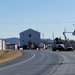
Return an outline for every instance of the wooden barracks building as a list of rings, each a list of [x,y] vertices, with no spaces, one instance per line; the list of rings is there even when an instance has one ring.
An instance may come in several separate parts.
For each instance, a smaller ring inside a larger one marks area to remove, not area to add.
[[[30,44],[34,44],[38,46],[39,46],[40,42],[40,32],[36,31],[32,29],[27,29],[29,30],[26,30],[20,33],[20,46],[28,46]]]

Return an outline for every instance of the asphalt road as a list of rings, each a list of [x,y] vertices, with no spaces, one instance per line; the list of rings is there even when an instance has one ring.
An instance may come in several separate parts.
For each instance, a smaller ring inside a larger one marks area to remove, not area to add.
[[[63,52],[61,53],[60,53],[63,58],[63,61],[61,65],[57,68],[56,72],[55,72],[51,75],[75,75],[75,52]]]
[[[24,56],[21,57],[15,60],[7,62],[7,63],[0,64],[0,75],[75,75],[75,70],[74,72],[75,68],[75,53],[71,52],[54,52],[46,50],[42,51],[44,50],[39,51],[38,49],[38,51],[34,50],[30,50],[28,51],[24,51]]]

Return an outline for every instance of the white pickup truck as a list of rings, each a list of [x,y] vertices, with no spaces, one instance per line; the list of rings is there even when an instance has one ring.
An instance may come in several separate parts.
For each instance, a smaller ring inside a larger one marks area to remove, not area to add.
[[[52,47],[53,52],[54,51],[59,50],[60,51],[64,51],[65,49],[65,48],[64,44],[53,44]]]
[[[60,51],[64,51],[65,49],[65,47],[61,39],[57,38],[56,37],[52,46],[52,50],[54,51],[59,50]]]

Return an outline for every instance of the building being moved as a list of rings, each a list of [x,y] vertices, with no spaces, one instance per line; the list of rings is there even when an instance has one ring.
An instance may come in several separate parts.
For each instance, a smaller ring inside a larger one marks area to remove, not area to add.
[[[40,42],[40,32],[36,31],[32,29],[27,29],[29,30],[26,30],[20,33],[20,46],[30,46],[34,45],[39,46]]]

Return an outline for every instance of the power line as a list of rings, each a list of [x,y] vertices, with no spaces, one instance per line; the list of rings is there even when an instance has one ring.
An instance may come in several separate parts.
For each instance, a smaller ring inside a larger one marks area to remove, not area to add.
[[[63,24],[70,23],[75,23],[75,21],[71,22],[56,22],[44,23],[0,23],[1,24],[28,24],[26,25],[31,24]],[[74,25],[75,25],[75,24],[72,24]]]

